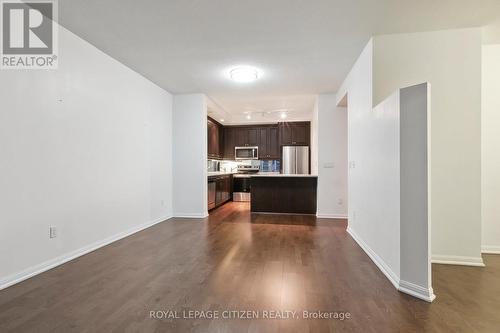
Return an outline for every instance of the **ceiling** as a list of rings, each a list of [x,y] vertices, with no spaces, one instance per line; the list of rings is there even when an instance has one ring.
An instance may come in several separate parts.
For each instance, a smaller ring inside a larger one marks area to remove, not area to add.
[[[119,0],[59,0],[59,20],[62,25],[116,59],[172,93],[205,93],[209,98],[210,113],[217,118],[224,118],[227,123],[247,122],[246,116],[249,112],[254,122],[271,122],[279,119],[280,111],[287,109],[289,120],[301,120],[310,116],[316,94],[336,91],[371,35],[392,33],[425,31],[484,25],[494,20],[500,11],[500,0],[254,0],[250,1],[224,0],[159,0],[155,1]],[[238,84],[226,78],[229,68],[240,64],[256,66],[262,71],[262,78],[250,84]]]

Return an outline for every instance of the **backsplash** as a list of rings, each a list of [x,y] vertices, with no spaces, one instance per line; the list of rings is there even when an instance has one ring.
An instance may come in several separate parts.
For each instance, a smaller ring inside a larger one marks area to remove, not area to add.
[[[220,162],[222,162],[218,160],[214,160],[208,159],[207,162],[207,171],[209,172],[213,172],[220,171]]]
[[[249,161],[243,161],[221,160],[209,160],[208,167],[208,171],[234,172],[236,172],[238,164],[244,163]],[[260,172],[280,172],[280,160],[260,160]]]
[[[222,160],[220,166],[220,171],[225,172],[236,172],[237,170],[237,166],[239,163],[239,162],[228,160]]]
[[[280,172],[280,161],[278,160],[261,160],[260,163],[260,171],[263,172]]]

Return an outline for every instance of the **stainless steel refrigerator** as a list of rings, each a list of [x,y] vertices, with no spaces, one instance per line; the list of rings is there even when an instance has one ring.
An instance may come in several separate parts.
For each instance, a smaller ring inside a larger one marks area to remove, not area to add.
[[[283,174],[309,174],[309,146],[283,146],[282,151],[282,155],[283,161],[282,170]]]

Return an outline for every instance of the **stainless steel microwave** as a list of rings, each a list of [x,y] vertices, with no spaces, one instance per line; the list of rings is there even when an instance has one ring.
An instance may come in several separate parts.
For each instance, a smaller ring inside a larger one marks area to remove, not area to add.
[[[256,146],[251,147],[245,146],[247,147],[235,147],[235,159],[238,160],[247,160],[258,159],[258,147]]]

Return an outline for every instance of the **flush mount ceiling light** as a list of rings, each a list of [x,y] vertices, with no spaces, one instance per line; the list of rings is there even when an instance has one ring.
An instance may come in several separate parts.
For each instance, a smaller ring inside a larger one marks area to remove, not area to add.
[[[229,72],[229,78],[234,81],[236,82],[245,83],[251,82],[257,80],[259,77],[259,72],[256,68],[249,66],[241,66],[233,68]]]

